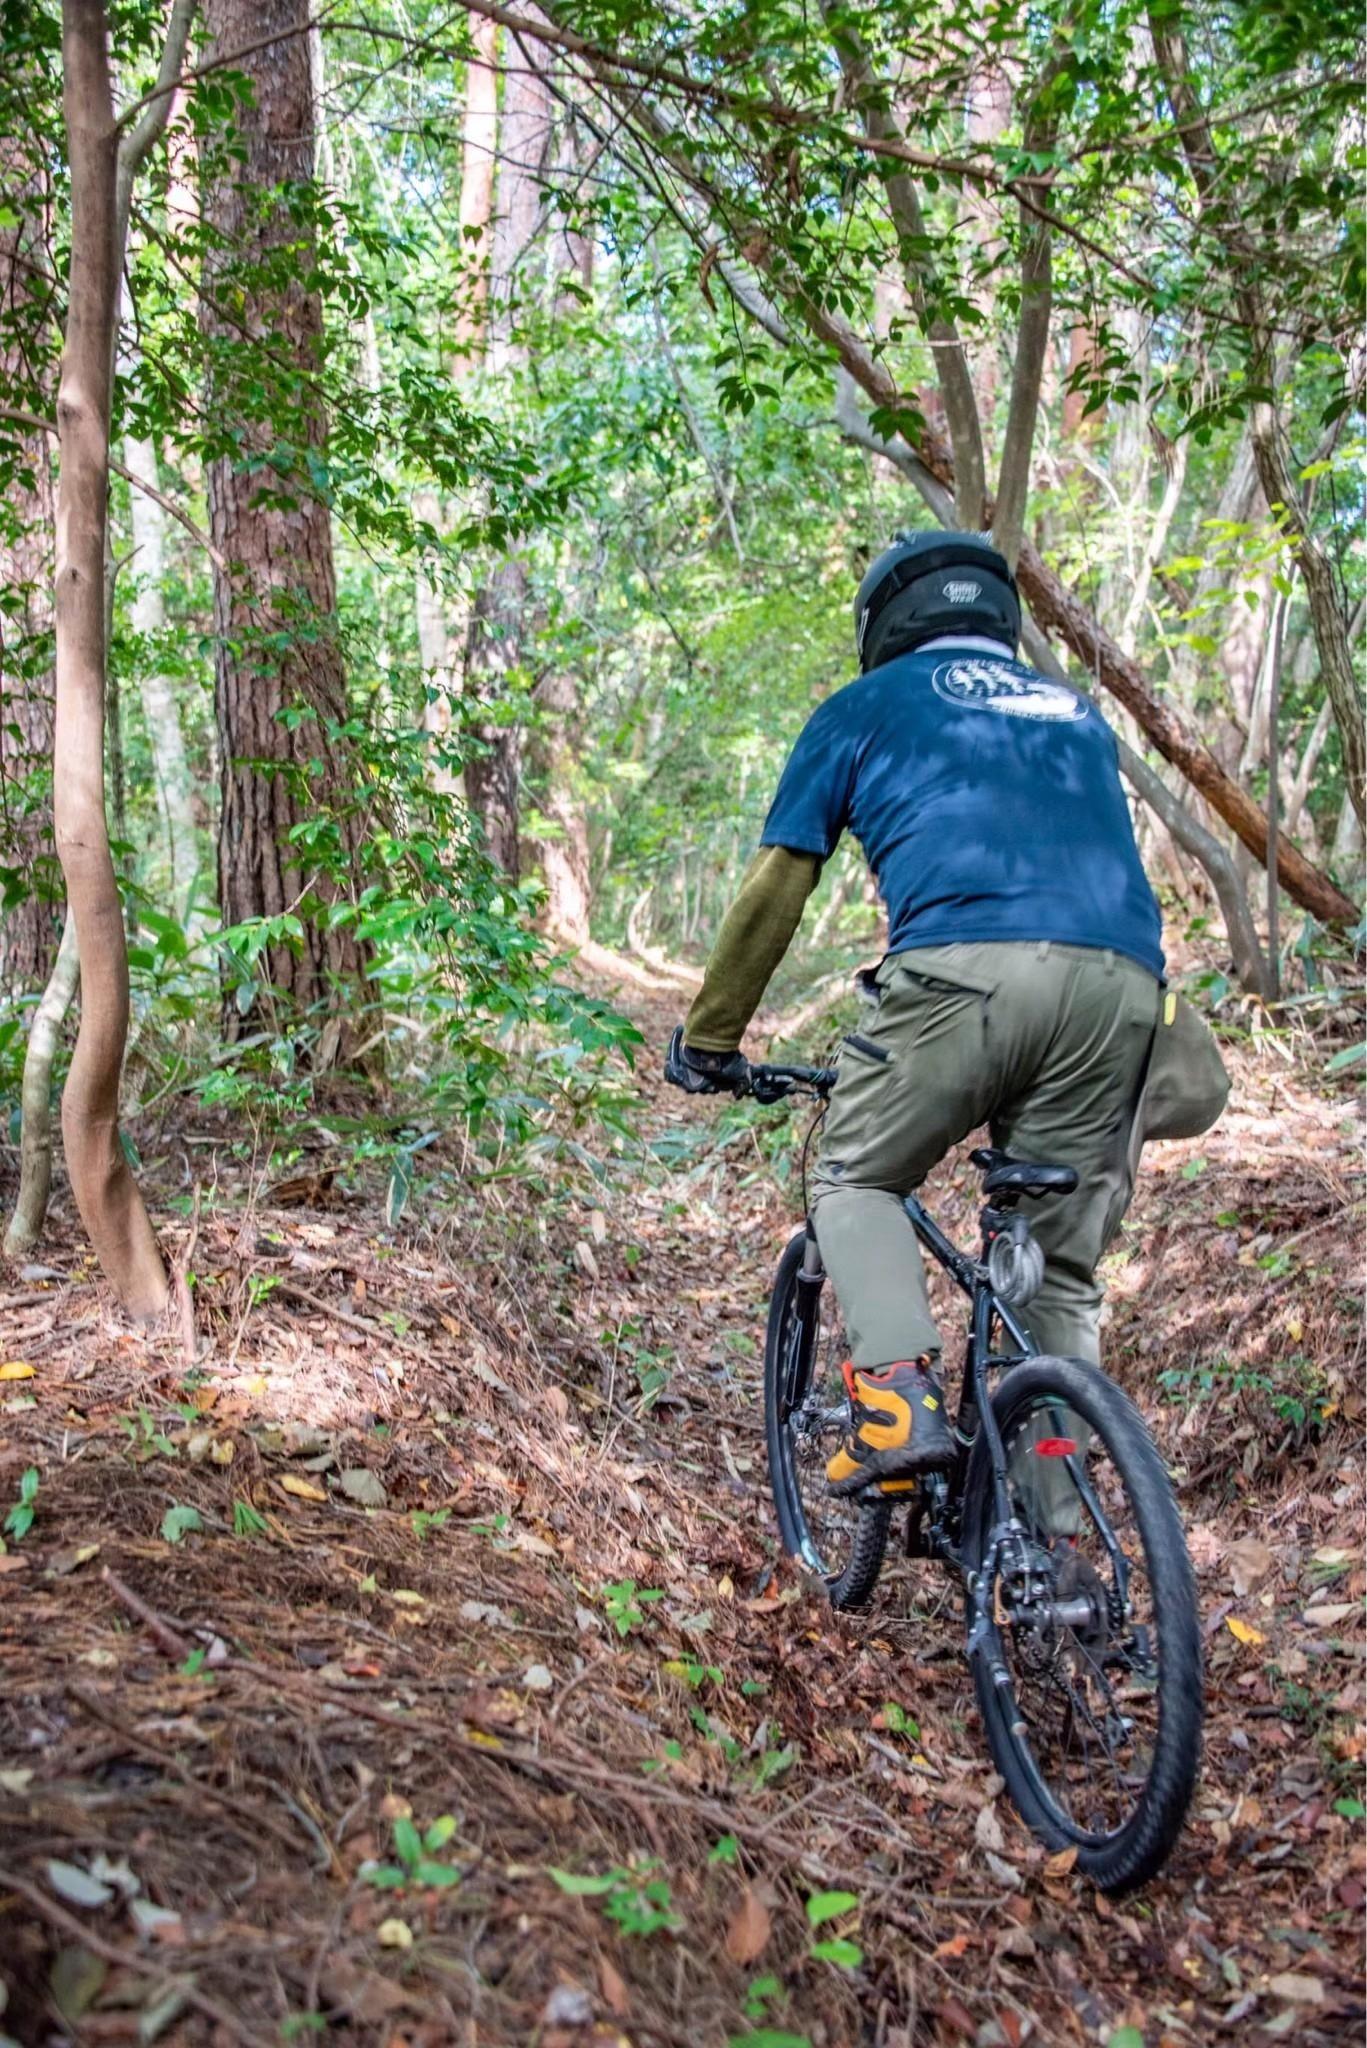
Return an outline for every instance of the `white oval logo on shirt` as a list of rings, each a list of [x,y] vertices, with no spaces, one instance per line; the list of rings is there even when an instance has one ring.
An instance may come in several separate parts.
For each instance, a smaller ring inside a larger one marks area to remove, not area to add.
[[[945,598],[951,603],[960,604],[971,604],[981,595],[981,585],[973,581],[950,580],[945,583],[943,589]]]
[[[991,657],[965,657],[937,666],[931,679],[936,693],[947,700],[968,708],[987,710],[1014,717],[1076,721],[1085,717],[1088,706],[1067,686]]]

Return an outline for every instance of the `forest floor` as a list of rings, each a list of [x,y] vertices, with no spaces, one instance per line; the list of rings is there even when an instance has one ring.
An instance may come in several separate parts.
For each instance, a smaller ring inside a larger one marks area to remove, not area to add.
[[[765,1484],[758,1378],[765,1293],[796,1207],[770,1172],[761,1132],[657,1088],[658,1052],[678,997],[648,999],[639,1104],[648,1162],[556,1199],[385,1230],[379,1208],[304,1173],[281,1185],[222,1175],[168,1242],[193,1273],[198,1333],[132,1334],[95,1283],[69,1218],[0,1306],[0,1514],[38,1471],[33,1526],[0,1562],[0,2034],[20,2043],[275,2043],[314,2036],[393,2048],[811,2044],[811,2048],[1361,2040],[1363,1669],[1362,1167],[1357,1110],[1279,1056],[1238,1054],[1235,1102],[1201,1142],[1152,1148],[1111,1274],[1108,1364],[1144,1407],[1176,1472],[1200,1583],[1210,1699],[1204,1774],[1189,1827],[1163,1879],[1115,1904],[1045,1858],[998,1795],[970,1700],[954,1603],[930,1566],[895,1566],[867,1616],[839,1618],[778,1553]],[[204,1172],[209,1149],[171,1131],[150,1174],[153,1202]],[[967,1231],[972,1184],[961,1167],[931,1184],[937,1214]],[[834,1890],[855,1899],[813,1937],[808,1900]]]

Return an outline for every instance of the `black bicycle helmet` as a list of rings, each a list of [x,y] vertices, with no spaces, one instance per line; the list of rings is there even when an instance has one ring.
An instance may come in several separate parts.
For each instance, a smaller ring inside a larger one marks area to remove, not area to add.
[[[868,569],[859,586],[854,608],[857,647],[862,671],[868,671],[947,633],[982,635],[998,640],[1014,656],[1019,638],[1021,614],[1015,579],[1006,561],[984,535],[942,530],[899,535]]]

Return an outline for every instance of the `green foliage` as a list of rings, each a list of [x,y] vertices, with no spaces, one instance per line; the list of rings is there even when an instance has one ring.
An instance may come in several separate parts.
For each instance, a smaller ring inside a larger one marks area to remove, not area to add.
[[[440,1817],[421,1831],[407,1815],[401,1815],[393,1821],[393,1843],[397,1863],[363,1862],[357,1874],[361,1881],[381,1890],[415,1888],[447,1889],[460,1883],[461,1871],[441,1858],[441,1853],[455,1837],[458,1825],[454,1816],[447,1814]]]
[[[608,1618],[618,1635],[623,1638],[644,1627],[646,1620],[645,1607],[660,1601],[665,1597],[662,1589],[640,1589],[634,1580],[628,1579],[612,1583],[602,1588],[601,1595]]]
[[[644,1937],[661,1932],[676,1932],[682,1928],[683,1920],[673,1908],[668,1880],[656,1875],[660,1868],[658,1858],[638,1857],[627,1866],[617,1866],[600,1875],[579,1875],[551,1866],[547,1873],[562,1892],[571,1897],[599,1899],[604,1916],[625,1934]]]
[[[36,1504],[39,1488],[39,1474],[36,1467],[27,1467],[21,1475],[17,1500],[10,1508],[0,1528],[0,1547],[3,1547],[3,1537],[10,1537],[17,1545],[31,1530],[36,1514]]]
[[[199,1511],[191,1505],[175,1504],[167,1510],[160,1525],[160,1533],[164,1541],[173,1545],[179,1544],[187,1534],[202,1533],[204,1525]]]

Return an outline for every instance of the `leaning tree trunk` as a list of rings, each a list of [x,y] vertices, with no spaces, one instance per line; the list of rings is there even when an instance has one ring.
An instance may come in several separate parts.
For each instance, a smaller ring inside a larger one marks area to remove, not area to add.
[[[0,824],[0,869],[11,870],[23,894],[8,912],[0,912],[0,993],[26,993],[44,984],[51,968],[56,931],[50,897],[52,854],[50,771],[52,736],[52,481],[47,435],[1,422],[0,475],[4,480],[0,512]],[[39,268],[45,242],[39,166],[26,161],[21,145],[7,139],[0,147],[0,185],[13,218],[8,226],[0,214],[0,401],[29,414],[46,414],[52,395],[34,387],[34,368],[45,360],[46,295],[39,290]]]
[[[350,925],[329,929],[313,911],[337,898],[344,883],[290,843],[290,833],[331,801],[344,805],[354,782],[348,747],[334,732],[347,716],[346,674],[336,627],[336,590],[330,515],[307,474],[326,460],[327,420],[319,385],[323,348],[322,299],[307,281],[317,265],[309,215],[269,198],[278,188],[306,188],[313,179],[313,114],[307,34],[309,0],[205,0],[209,62],[240,52],[233,64],[251,83],[252,99],[233,116],[236,150],[205,193],[205,217],[217,251],[205,267],[203,319],[209,343],[211,413],[242,423],[236,449],[211,461],[207,477],[211,538],[223,564],[214,571],[215,699],[222,768],[219,868],[220,909],[226,926],[293,912],[303,920],[302,944],[272,944],[264,957],[269,980],[294,1008],[345,1016],[364,962]],[[361,835],[355,819],[339,812],[342,861],[354,859]],[[288,441],[296,443],[292,475],[283,479],[275,464]],[[230,1036],[242,1028],[242,1013],[228,1000],[223,1023]]]
[[[110,407],[121,247],[118,225],[119,136],[115,127],[102,0],[63,0],[63,98],[72,196],[67,321],[58,395],[60,474],[56,521],[54,807],[55,838],[76,931],[83,981],[80,1028],[62,1103],[63,1144],[73,1195],[103,1269],[131,1313],[148,1319],[163,1309],[169,1292],[160,1253],[123,1149],[118,1124],[118,1097],[129,1012],[128,962],[122,913],[107,831],[104,780],[104,699],[107,659],[105,589]]]

